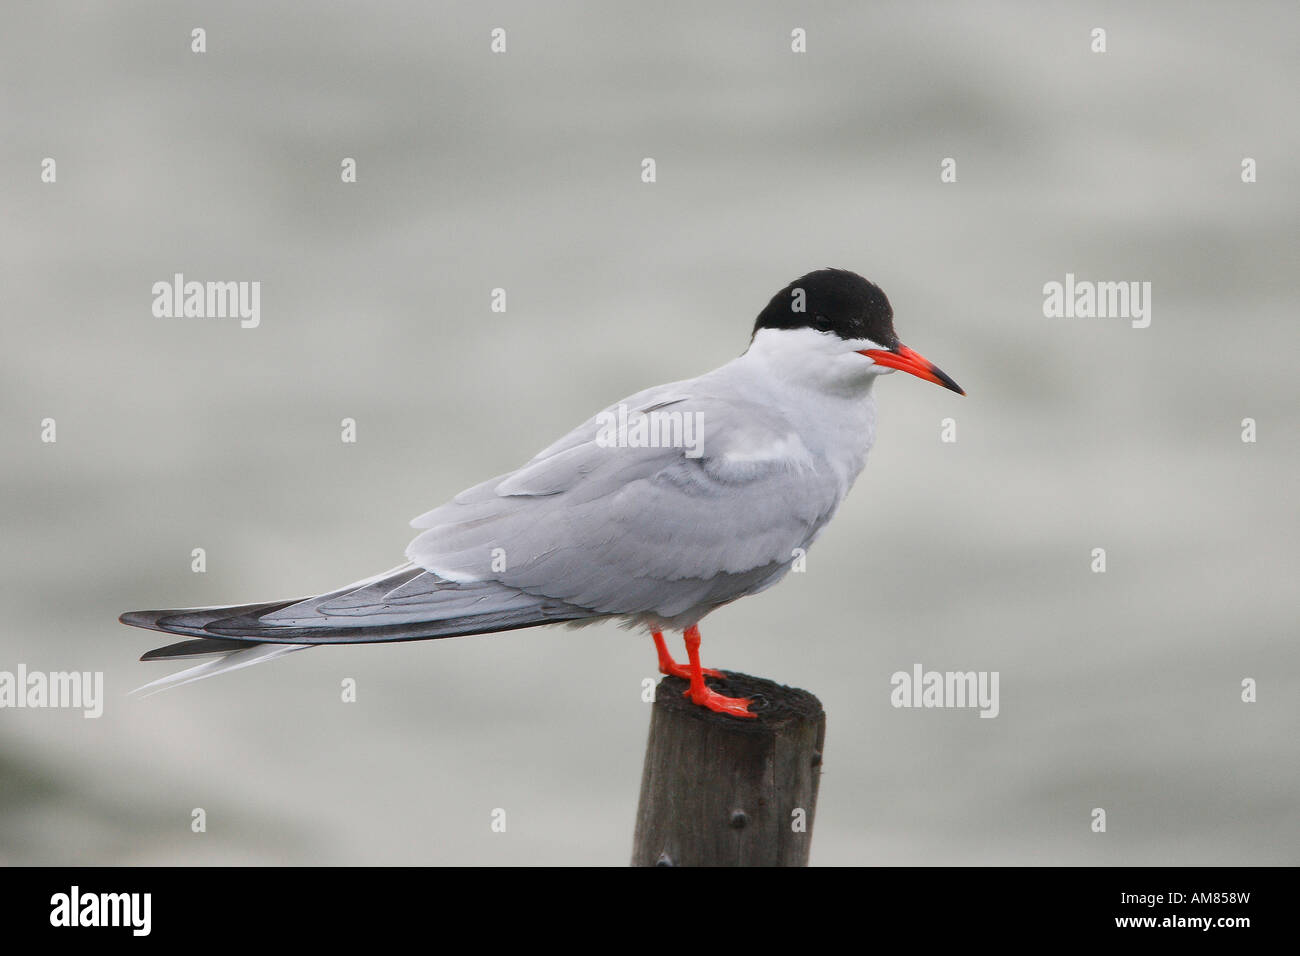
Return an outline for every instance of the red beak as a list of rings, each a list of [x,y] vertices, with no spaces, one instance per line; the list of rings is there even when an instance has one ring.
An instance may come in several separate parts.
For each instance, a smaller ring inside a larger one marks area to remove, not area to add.
[[[927,359],[908,347],[899,345],[895,350],[880,350],[876,349],[860,350],[860,354],[871,358],[879,365],[904,371],[965,396],[964,390],[950,377]]]

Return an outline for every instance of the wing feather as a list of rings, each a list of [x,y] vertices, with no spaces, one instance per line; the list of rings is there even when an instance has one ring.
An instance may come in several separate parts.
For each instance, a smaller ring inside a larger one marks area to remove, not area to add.
[[[557,600],[602,614],[653,614],[667,619],[719,604],[775,583],[831,517],[847,489],[842,476],[822,472],[788,421],[777,411],[739,396],[683,395],[678,384],[651,391],[627,401],[634,412],[671,406],[674,413],[697,415],[704,435],[703,453],[695,457],[682,447],[615,447],[598,441],[600,418],[595,416],[514,472],[480,484],[411,522],[422,531],[407,548],[407,557],[417,565],[446,578],[464,582],[495,582],[528,594]]]

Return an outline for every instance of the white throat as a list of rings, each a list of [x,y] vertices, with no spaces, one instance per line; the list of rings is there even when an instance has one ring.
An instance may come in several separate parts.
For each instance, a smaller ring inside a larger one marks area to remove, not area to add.
[[[891,370],[875,364],[868,358],[857,353],[859,349],[880,349],[880,345],[865,339],[848,342],[831,333],[823,333],[809,328],[787,329],[765,329],[759,329],[741,360],[753,363],[758,371],[774,381],[795,388],[803,388],[832,397],[860,399],[869,395],[876,376]]]
[[[850,343],[835,336],[810,329],[782,330],[760,329],[747,352],[719,370],[732,384],[783,417],[812,455],[839,478],[844,493],[863,466],[875,436],[876,408],[872,389],[876,376],[887,370],[873,364],[869,358],[856,354],[854,347],[879,348],[868,340]]]

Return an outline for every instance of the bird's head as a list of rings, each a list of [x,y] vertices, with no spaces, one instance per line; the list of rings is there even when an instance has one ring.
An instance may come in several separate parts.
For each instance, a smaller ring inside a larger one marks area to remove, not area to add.
[[[751,350],[758,347],[768,354],[782,356],[781,364],[793,375],[805,375],[820,381],[869,381],[880,374],[901,370],[964,395],[957,383],[931,362],[901,343],[893,328],[893,310],[881,288],[851,271],[829,268],[812,272],[794,281],[775,295],[756,319]]]

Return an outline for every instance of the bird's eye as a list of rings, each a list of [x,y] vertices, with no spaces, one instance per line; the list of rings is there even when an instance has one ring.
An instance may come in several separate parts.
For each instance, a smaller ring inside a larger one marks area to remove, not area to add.
[[[814,316],[811,324],[814,329],[823,333],[831,331],[832,325],[830,321],[826,316],[818,314]]]

